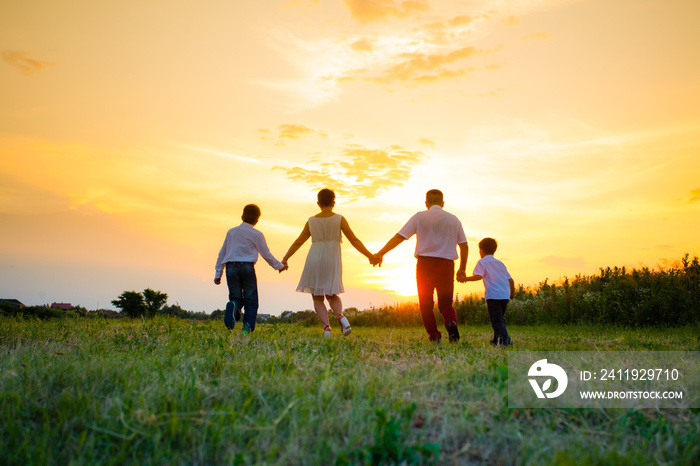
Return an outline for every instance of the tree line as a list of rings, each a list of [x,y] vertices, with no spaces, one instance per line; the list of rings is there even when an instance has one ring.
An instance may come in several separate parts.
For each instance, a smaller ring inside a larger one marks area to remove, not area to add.
[[[148,318],[160,315],[176,317],[186,319],[204,320],[212,318],[218,318],[218,314],[212,315],[202,312],[195,312],[182,309],[179,304],[167,305],[168,294],[148,288],[142,292],[130,291],[125,291],[116,299],[111,301],[112,305],[120,309],[121,313],[128,317],[134,318],[141,317]]]
[[[651,269],[647,267],[628,269],[624,267],[601,268],[597,275],[577,275],[573,278],[566,277],[553,284],[546,280],[535,287],[518,287],[514,299],[509,303],[506,318],[509,325],[553,324],[571,324],[618,325],[630,327],[659,326],[680,326],[700,322],[700,259],[686,254],[673,265]],[[148,288],[142,292],[125,291],[111,303],[121,311],[119,315],[134,318],[149,318],[159,315],[198,320],[223,319],[223,310],[216,310],[212,313],[187,311],[177,305],[167,305],[168,294]],[[418,303],[404,303],[361,310],[350,308],[343,310],[353,326],[412,326],[421,324]],[[455,299],[454,305],[459,324],[484,325],[489,323],[484,297],[473,294]],[[42,319],[69,316],[109,316],[101,311],[89,311],[78,306],[71,311],[62,311],[43,306],[17,308],[0,302],[0,315],[33,316]],[[310,326],[320,325],[313,309],[295,312],[285,311],[279,316],[271,316],[264,322],[272,324],[296,324]],[[442,317],[437,313],[438,321]]]

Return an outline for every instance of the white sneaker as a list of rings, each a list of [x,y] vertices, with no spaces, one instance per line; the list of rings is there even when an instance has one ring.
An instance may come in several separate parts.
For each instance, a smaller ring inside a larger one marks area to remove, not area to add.
[[[326,338],[330,338],[331,336],[331,327],[329,326],[325,326],[324,328],[323,337]]]
[[[345,336],[349,335],[352,331],[352,330],[348,321],[346,317],[344,316],[338,319],[338,320],[341,326],[343,336],[344,335]]]

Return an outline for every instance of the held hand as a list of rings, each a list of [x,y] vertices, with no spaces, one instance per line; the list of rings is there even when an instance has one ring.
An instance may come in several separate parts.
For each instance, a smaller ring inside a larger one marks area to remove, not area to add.
[[[285,261],[281,261],[281,262],[284,266],[283,268],[279,270],[280,275],[283,271],[285,271],[289,269],[288,263]]]
[[[216,285],[220,285],[221,281],[221,280],[220,276],[219,278],[215,278],[214,281],[214,282]]]
[[[383,260],[382,256],[380,256],[373,254],[369,259],[371,265],[376,266],[381,266]]]
[[[466,281],[467,277],[465,271],[458,271],[456,275],[456,278],[459,283],[466,283],[467,279]]]

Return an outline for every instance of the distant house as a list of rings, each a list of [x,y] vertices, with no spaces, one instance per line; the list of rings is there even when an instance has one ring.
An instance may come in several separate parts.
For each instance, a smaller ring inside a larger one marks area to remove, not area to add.
[[[24,308],[25,306],[23,303],[16,299],[0,299],[0,303],[8,304],[14,306],[18,308]]]
[[[257,314],[257,319],[258,319],[263,322],[270,318],[271,316],[271,314],[259,314],[261,313]]]
[[[62,303],[55,302],[53,304],[52,302],[51,308],[69,310],[73,308],[73,305],[70,303],[66,303],[60,302]]]

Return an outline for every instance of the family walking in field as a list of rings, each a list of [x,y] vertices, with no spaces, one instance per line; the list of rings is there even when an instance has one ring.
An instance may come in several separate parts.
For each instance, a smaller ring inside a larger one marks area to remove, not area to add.
[[[385,254],[416,234],[416,277],[421,319],[431,341],[440,342],[442,337],[435,318],[433,296],[436,291],[438,308],[443,318],[450,343],[460,339],[456,313],[453,304],[455,269],[455,260],[460,259],[455,279],[459,282],[483,280],[489,315],[494,332],[493,345],[511,345],[504,318],[508,301],[514,295],[514,282],[503,263],[493,257],[497,246],[495,239],[486,238],[479,243],[480,258],[471,276],[465,275],[469,250],[462,224],[456,216],[444,210],[443,193],[435,188],[426,193],[425,210],[416,213],[408,221],[376,254],[372,254],[355,235],[346,219],[333,211],[335,204],[335,193],[328,188],[318,191],[317,204],[321,211],[308,219],[299,236],[292,244],[282,260],[278,261],[270,252],[263,234],[254,228],[261,215],[259,206],[252,204],[245,206],[240,225],[228,231],[216,263],[214,282],[219,285],[225,268],[229,295],[224,316],[225,326],[230,330],[241,317],[241,309],[245,308],[242,333],[254,332],[258,306],[257,280],[254,267],[259,255],[272,267],[280,272],[289,269],[288,261],[308,239],[312,241],[296,291],[311,294],[315,312],[324,326],[323,335],[330,338],[331,332],[326,301],[337,318],[342,334],[346,336],[353,330],[345,316],[339,294],[344,292],[342,277],[341,240],[343,234],[355,249],[365,256],[373,266],[381,265]]]

